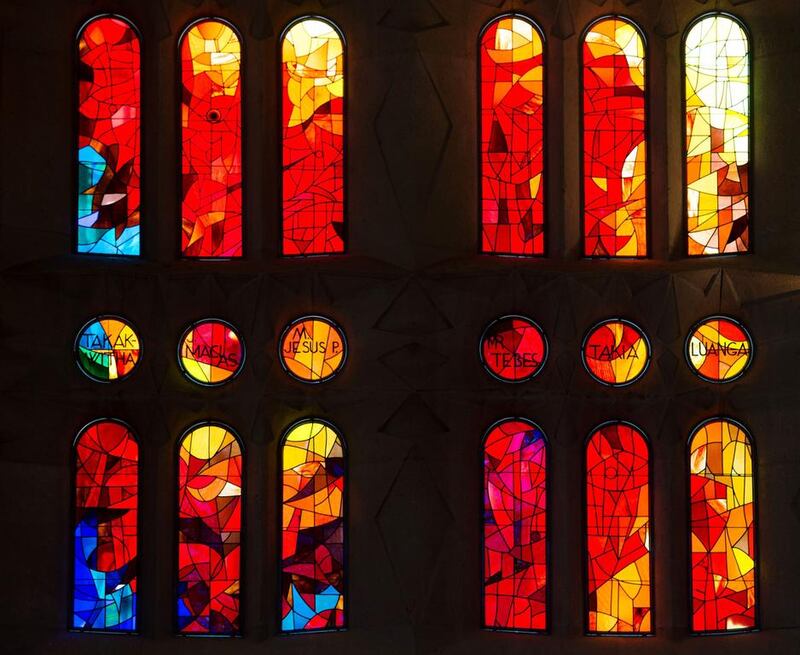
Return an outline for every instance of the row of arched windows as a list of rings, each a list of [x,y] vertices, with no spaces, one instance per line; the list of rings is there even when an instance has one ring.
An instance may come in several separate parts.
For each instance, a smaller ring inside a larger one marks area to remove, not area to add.
[[[757,628],[757,553],[754,452],[750,436],[744,425],[723,416],[706,420],[694,430],[688,444],[689,545],[691,592],[691,629],[696,632],[732,632]],[[631,423],[617,421],[601,424],[590,435],[585,445],[584,528],[587,632],[601,634],[651,634],[654,630],[652,598],[653,575],[650,447],[644,433]],[[232,429],[220,423],[206,422],[189,427],[177,444],[176,629],[180,634],[235,635],[241,633],[240,606],[244,483],[242,442]],[[492,629],[543,632],[549,628],[548,446],[544,431],[527,419],[508,418],[491,425],[483,441],[483,564],[484,626]],[[346,627],[346,446],[334,426],[320,419],[306,419],[289,426],[281,441],[279,473],[282,483],[281,526],[281,630],[287,632],[339,629]],[[139,443],[130,427],[116,419],[100,419],[82,429],[74,443],[73,630],[137,631]]]
[[[582,202],[583,255],[587,257],[647,257],[649,253],[648,97],[646,40],[641,29],[628,18],[612,14],[590,23],[581,40]],[[684,189],[686,254],[693,256],[751,252],[749,163],[751,148],[750,44],[744,24],[729,14],[712,11],[693,20],[684,37]],[[481,252],[522,256],[544,255],[546,234],[545,87],[546,66],[544,33],[530,17],[512,12],[495,18],[482,29],[479,42]],[[342,254],[345,249],[345,41],[339,29],[327,19],[308,15],[291,22],[281,36],[282,255]],[[132,23],[118,16],[106,15],[92,19],[79,31],[79,134],[76,250],[80,253],[139,255],[141,150],[140,39]],[[242,42],[234,26],[219,18],[207,18],[190,24],[179,39],[181,92],[181,255],[193,258],[233,258],[243,256],[242,169]]]
[[[188,635],[237,635],[241,633],[240,611],[243,531],[242,510],[245,484],[242,442],[232,429],[220,423],[204,422],[190,427],[179,440],[177,455],[175,617],[177,633]],[[100,419],[83,428],[74,442],[74,486],[72,630],[134,632],[138,629],[139,482],[139,442],[130,427],[117,419]],[[345,442],[335,427],[321,419],[306,419],[289,426],[281,440],[279,473],[282,488],[280,544],[281,631],[290,632],[341,629],[346,626],[345,516],[346,480]]]
[[[585,626],[588,634],[654,634],[651,448],[643,432],[631,423],[616,421],[601,424],[591,433],[585,444],[584,529]],[[689,525],[690,628],[695,633],[723,633],[757,629],[757,550],[754,453],[752,439],[744,426],[731,418],[715,417],[698,424],[689,439],[687,454]],[[484,499],[483,548],[484,626],[491,629],[538,632],[546,632],[550,624],[549,550],[552,545],[548,527],[548,445],[544,432],[532,421],[511,417],[491,425],[484,439]]]

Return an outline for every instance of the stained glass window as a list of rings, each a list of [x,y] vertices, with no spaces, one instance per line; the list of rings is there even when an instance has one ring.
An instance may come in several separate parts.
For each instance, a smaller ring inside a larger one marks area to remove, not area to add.
[[[331,379],[341,371],[347,359],[347,343],[343,329],[330,319],[320,316],[303,316],[291,322],[285,329],[281,337],[279,357],[284,370],[297,380],[309,383],[319,383]]]
[[[236,635],[240,633],[240,595],[242,508],[242,448],[238,437],[226,426],[214,423],[204,423],[193,426],[180,441],[178,463],[178,551],[177,626],[180,633],[202,635]]]
[[[627,19],[611,15],[594,22],[585,33],[582,50],[583,113],[583,209],[584,255],[591,257],[646,257],[648,253],[647,232],[647,168],[645,43],[640,29]]]
[[[283,226],[282,253],[288,256],[343,253],[345,248],[344,186],[345,108],[345,63],[344,39],[338,28],[328,21],[317,16],[300,18],[289,25],[282,36],[282,119],[282,216]]]
[[[334,427],[320,419],[309,419],[297,423],[289,428],[283,438],[281,453],[282,494],[281,627],[284,632],[301,632],[344,628],[346,624],[345,603],[345,445]]]
[[[610,422],[597,427],[586,444],[586,528],[588,603],[587,627],[590,633],[613,633],[650,634],[653,629],[651,598],[652,563],[650,553],[651,545],[649,449],[645,436],[639,429],[628,423]]]
[[[649,341],[643,330],[633,323],[624,319],[616,318],[602,321],[593,327],[585,336],[581,349],[581,357],[587,371],[596,381],[609,386],[620,387],[634,383],[644,375],[648,367],[651,355],[651,351]]]
[[[704,319],[694,326],[688,335],[685,346],[686,359],[691,369],[706,381],[720,383],[731,382],[742,376],[750,365],[753,357],[753,341],[745,327],[733,318],[722,316],[712,316]]]
[[[137,441],[129,427],[117,420],[103,419],[91,423],[80,432],[74,443],[74,476],[73,609],[71,625],[75,629],[97,631],[132,632],[137,630],[138,548],[138,475],[139,449]]]
[[[229,323],[216,318],[195,322],[183,333],[179,345],[178,360],[182,371],[187,378],[198,384],[206,386],[215,386],[223,384],[234,378],[242,369],[245,356],[244,343],[234,327]]]
[[[504,382],[523,382],[534,377],[542,370],[548,355],[548,343],[543,330],[533,321],[527,317],[516,315],[508,315],[495,320],[485,330],[481,338],[480,349],[481,362],[491,375]]]
[[[749,39],[745,28],[735,17],[721,13],[703,15],[690,26],[684,41],[686,134],[685,138],[686,204],[689,255],[707,255],[749,252],[751,248],[749,183],[750,167],[750,82]]]
[[[483,30],[480,40],[480,131],[482,252],[515,255],[543,255],[545,251],[544,232],[545,217],[544,212],[544,45],[541,31],[529,18],[518,14],[509,14],[495,18]]]
[[[209,258],[242,257],[242,162],[241,129],[242,113],[241,44],[239,35],[231,25],[218,19],[203,19],[189,26],[180,40],[181,78],[182,201],[182,230],[181,251],[184,257]]]
[[[140,158],[141,152],[140,39],[134,26],[123,17],[107,15],[91,19],[78,34],[78,153],[77,226],[76,248],[78,253],[140,255]]]
[[[548,571],[546,483],[547,467],[547,447],[545,435],[538,426],[524,419],[506,419],[493,425],[485,436],[483,448],[484,486],[483,551],[484,626],[488,628],[529,631],[545,631],[548,627],[547,587]]]
[[[139,362],[142,351],[138,335],[130,323],[121,317],[109,315],[102,315],[91,320],[80,329],[75,341],[74,348],[76,360],[81,371],[91,379],[100,382],[110,382],[122,379],[131,374]]]
[[[692,630],[698,632],[728,632],[757,628],[757,574],[755,484],[754,460],[751,439],[746,429],[738,422],[725,418],[713,418],[699,425],[692,434],[689,445],[691,541]]]

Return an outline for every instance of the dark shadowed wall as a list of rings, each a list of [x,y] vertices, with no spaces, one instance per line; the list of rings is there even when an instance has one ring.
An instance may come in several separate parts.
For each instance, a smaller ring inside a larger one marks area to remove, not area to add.
[[[2,310],[0,384],[0,555],[0,651],[7,653],[274,653],[376,653],[787,654],[800,652],[800,438],[800,255],[800,215],[795,202],[800,172],[800,4],[795,0],[536,0],[529,3],[498,0],[2,0],[0,298]],[[682,255],[680,32],[697,13],[716,7],[737,13],[753,31],[755,255],[687,261]],[[650,53],[652,198],[652,260],[620,263],[579,259],[578,35],[592,18],[614,10],[628,14],[644,26]],[[476,39],[482,24],[502,10],[525,10],[544,27],[548,58],[548,258],[529,261],[476,255],[477,213],[476,108]],[[143,31],[144,186],[142,259],[125,261],[70,255],[74,179],[73,50],[75,30],[91,14],[110,9],[130,17]],[[278,253],[277,35],[290,19],[306,12],[320,12],[340,24],[348,40],[349,255],[284,261]],[[185,23],[204,15],[221,15],[240,27],[245,40],[246,258],[240,262],[178,262],[176,41]],[[762,631],[748,636],[689,637],[684,443],[697,422],[721,412],[747,423],[757,443]],[[583,439],[594,425],[613,417],[635,421],[653,441],[656,636],[644,639],[584,637],[581,567],[581,468]],[[174,443],[185,428],[202,417],[225,421],[244,437],[247,484],[243,602],[245,637],[234,640],[183,639],[172,636]],[[277,634],[277,446],[281,431],[296,418],[324,416],[341,428],[349,446],[350,629],[344,633],[286,637]],[[509,414],[538,421],[551,439],[552,635],[529,636],[481,632],[479,443],[487,425]],[[141,501],[140,636],[118,637],[69,633],[70,444],[79,427],[102,415],[130,421],[141,440]],[[330,314],[348,331],[352,356],[343,374],[331,383],[309,389],[287,378],[276,359],[276,337],[287,322],[306,310]],[[598,319],[618,313],[635,319],[653,343],[653,364],[640,384],[610,391],[588,380],[577,355],[583,332]],[[206,390],[184,381],[173,356],[180,331],[189,321],[216,314],[238,325],[250,350],[243,375],[227,387]],[[480,369],[476,340],[489,320],[508,312],[530,314],[547,330],[552,347],[544,373],[523,386],[503,386]],[[738,316],[749,326],[758,348],[753,368],[739,382],[716,387],[694,378],[683,361],[683,339],[696,319],[720,311]],[[72,360],[72,340],[85,319],[100,312],[123,313],[139,326],[146,354],[134,377],[117,385],[98,385],[82,377]]]

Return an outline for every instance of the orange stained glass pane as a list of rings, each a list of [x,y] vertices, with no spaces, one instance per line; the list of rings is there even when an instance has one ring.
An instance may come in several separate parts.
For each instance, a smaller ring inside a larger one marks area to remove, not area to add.
[[[751,248],[750,191],[750,59],[749,39],[744,27],[735,17],[720,13],[712,13],[701,17],[690,26],[685,38],[684,54],[685,70],[685,137],[686,205],[689,255],[707,255],[749,252]]]
[[[292,377],[303,382],[314,383],[323,382],[332,378],[343,368],[347,358],[347,342],[343,329],[329,318],[318,316],[303,316],[291,322],[285,329],[281,337],[279,357],[283,367]]]
[[[590,257],[644,257],[648,255],[647,236],[647,169],[645,44],[641,31],[630,20],[617,16],[611,16],[595,21],[585,33],[582,49],[583,108],[583,199],[584,255]]]
[[[723,632],[749,630],[757,627],[757,570],[754,461],[750,436],[741,424],[726,418],[714,418],[703,423],[694,430],[689,445],[691,544],[692,629],[697,632]]]
[[[653,630],[651,595],[651,540],[649,451],[645,436],[633,425],[621,422],[612,422],[600,426],[593,432],[586,445],[586,523],[588,614],[587,628],[592,633],[650,634]]]
[[[692,370],[705,380],[711,382],[730,382],[742,376],[751,364],[753,355],[753,342],[746,328],[735,319],[723,316],[712,316],[702,320],[692,328],[686,342],[686,358]]]
[[[345,247],[344,197],[344,159],[345,129],[344,115],[345,81],[344,43],[339,31],[327,20],[317,17],[303,17],[289,26],[282,39],[282,119],[282,251],[285,256],[342,253]]]
[[[345,604],[345,449],[341,437],[331,425],[318,419],[309,419],[294,424],[284,435],[281,452],[282,499],[281,548],[281,627],[284,632],[302,632],[344,628],[346,623]]]

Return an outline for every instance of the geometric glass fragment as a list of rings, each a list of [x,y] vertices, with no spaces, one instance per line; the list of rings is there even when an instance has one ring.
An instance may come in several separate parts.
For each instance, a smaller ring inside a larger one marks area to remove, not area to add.
[[[204,635],[240,635],[240,589],[242,514],[242,450],[240,441],[230,428],[217,423],[208,422],[194,425],[179,442],[178,471],[178,535],[177,628],[181,634]]]
[[[692,631],[697,632],[730,632],[751,630],[757,627],[757,574],[755,484],[754,459],[750,435],[744,426],[731,419],[719,417],[704,421],[693,432],[689,442],[691,549],[691,573]]]
[[[187,328],[181,337],[179,344],[178,360],[183,374],[191,381],[204,386],[215,386],[223,384],[237,376],[243,367],[245,355],[244,343],[232,325],[219,319],[210,319],[195,322]]]
[[[141,148],[140,41],[137,31],[131,23],[119,16],[103,15],[88,21],[78,33],[78,150],[77,229],[76,249],[78,253],[136,256],[140,254],[140,164]]]
[[[286,256],[313,255],[343,253],[345,249],[344,184],[344,107],[345,85],[344,38],[336,26],[326,19],[306,16],[293,21],[284,31],[281,42],[282,216],[282,254]]]
[[[292,425],[284,435],[281,448],[282,503],[281,522],[281,628],[283,632],[303,632],[341,629],[346,626],[345,581],[345,445],[333,425],[319,419],[306,419]]]
[[[543,255],[545,250],[544,177],[544,45],[542,33],[537,25],[524,15],[513,13],[497,17],[485,26],[480,37],[480,118],[481,214],[481,252],[522,256]]]
[[[651,634],[654,627],[651,602],[652,590],[649,448],[644,434],[632,424],[617,421],[603,424],[594,430],[586,445],[586,567],[588,579],[587,632],[599,634]]]
[[[625,319],[615,318],[601,321],[588,332],[581,347],[581,355],[584,366],[591,377],[601,384],[614,387],[620,387],[632,384],[644,375],[648,367],[651,355],[649,340],[642,330],[635,324]]]
[[[744,253],[751,251],[750,182],[751,131],[750,126],[750,51],[748,34],[740,20],[728,14],[713,13],[703,15],[694,21],[686,32],[684,44],[685,88],[685,201],[688,235],[687,244],[689,256]]]
[[[242,156],[241,132],[242,110],[241,51],[240,39],[233,25],[218,19],[203,19],[192,24],[184,32],[180,40],[181,78],[181,127],[182,161],[181,217],[182,221],[181,255],[192,258],[230,258],[242,256]]]
[[[734,381],[743,375],[751,364],[753,356],[753,341],[746,328],[735,319],[724,316],[710,316],[697,323],[691,330],[686,340],[685,347],[686,360],[694,373],[707,382],[724,383]]]
[[[74,515],[72,614],[71,627],[78,630],[120,632],[133,632],[137,630],[138,548],[138,478],[139,447],[136,438],[128,426],[114,419],[101,419],[86,426],[78,435],[73,446],[74,468]]]
[[[293,378],[305,383],[319,383],[332,379],[341,371],[346,361],[348,352],[346,339],[343,329],[330,319],[322,316],[308,315],[293,320],[284,330],[279,341],[280,345],[279,358],[284,370]]]
[[[110,382],[122,379],[130,375],[139,362],[142,351],[138,336],[132,326],[126,319],[111,315],[102,315],[92,319],[81,328],[74,343],[74,352],[79,369],[90,379],[100,382]]]
[[[548,564],[546,499],[547,449],[546,437],[537,425],[524,419],[511,418],[498,421],[488,430],[483,443],[484,488],[483,541],[484,628],[521,631],[546,631],[548,626]]]
[[[497,319],[488,325],[481,336],[480,349],[481,362],[487,371],[494,377],[504,382],[519,383],[535,377],[542,369],[546,361],[548,353],[547,339],[542,329],[531,319],[518,315],[508,315]]]
[[[587,257],[646,257],[648,253],[646,86],[645,43],[640,29],[629,20],[618,16],[609,16],[592,23],[585,33],[582,50],[583,197],[583,254]]]

